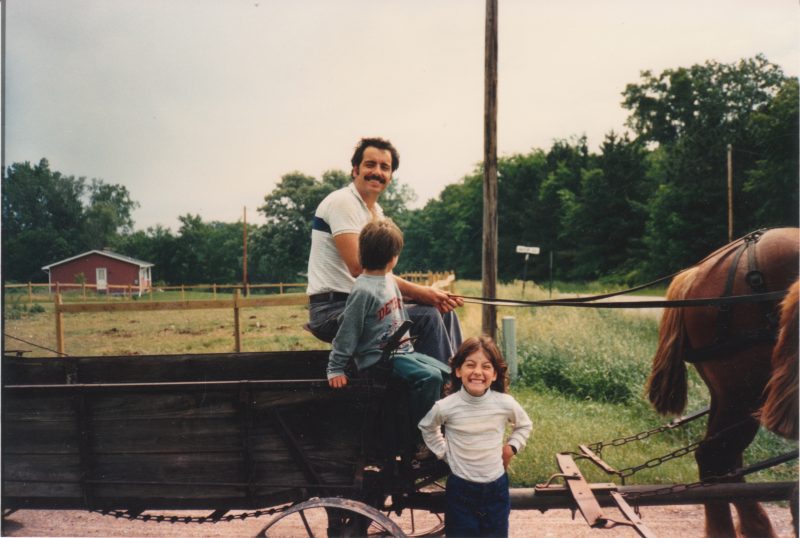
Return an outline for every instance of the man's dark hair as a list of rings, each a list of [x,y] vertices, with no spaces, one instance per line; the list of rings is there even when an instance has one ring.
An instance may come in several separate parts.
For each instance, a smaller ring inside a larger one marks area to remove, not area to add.
[[[362,229],[359,236],[359,254],[362,267],[368,270],[379,270],[385,268],[394,257],[399,255],[403,247],[404,241],[402,232],[389,218],[370,221]]]
[[[367,147],[374,147],[381,150],[387,150],[390,152],[392,159],[392,172],[396,171],[399,166],[399,154],[396,148],[388,140],[378,137],[373,137],[369,138],[362,138],[356,146],[352,157],[351,162],[353,168],[358,168],[362,162],[364,152]]]

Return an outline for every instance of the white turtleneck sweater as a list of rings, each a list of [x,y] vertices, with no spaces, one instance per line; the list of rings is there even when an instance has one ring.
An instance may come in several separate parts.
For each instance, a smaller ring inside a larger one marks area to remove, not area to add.
[[[424,441],[434,454],[448,463],[453,474],[463,479],[479,483],[492,482],[503,475],[502,453],[506,424],[513,424],[513,430],[507,442],[519,452],[525,445],[532,428],[532,422],[524,410],[510,395],[489,390],[481,396],[471,396],[462,385],[459,391],[436,402],[419,424]],[[443,424],[445,428],[444,436],[440,428]]]

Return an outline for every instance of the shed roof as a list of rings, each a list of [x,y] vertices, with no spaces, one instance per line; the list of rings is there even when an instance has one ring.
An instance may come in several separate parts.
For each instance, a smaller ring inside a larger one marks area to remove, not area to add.
[[[91,254],[96,254],[124,262],[141,267],[153,267],[154,264],[110,251],[106,250],[91,250],[75,256],[58,261],[42,267],[43,270],[47,271],[51,268]]]

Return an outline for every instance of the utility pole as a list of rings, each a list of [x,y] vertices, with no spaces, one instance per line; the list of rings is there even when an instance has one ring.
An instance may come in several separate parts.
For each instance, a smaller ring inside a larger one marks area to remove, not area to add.
[[[728,203],[728,241],[729,243],[733,241],[733,180],[732,157],[732,144],[727,144],[727,181]]]
[[[484,142],[484,179],[483,192],[484,196],[483,217],[483,256],[482,260],[483,298],[496,299],[497,262],[497,131],[497,80],[498,36],[498,0],[486,0],[485,36],[485,79]],[[496,306],[484,304],[482,312],[482,332],[496,340],[497,331],[496,322]]]
[[[246,296],[248,295],[247,276],[247,242],[248,236],[247,232],[246,209],[245,205],[243,213],[243,288]]]

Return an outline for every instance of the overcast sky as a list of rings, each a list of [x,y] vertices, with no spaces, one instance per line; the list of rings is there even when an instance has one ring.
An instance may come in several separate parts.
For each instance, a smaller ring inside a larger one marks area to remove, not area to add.
[[[401,165],[395,177],[418,193],[416,208],[473,170],[482,159],[485,0],[5,0],[5,164],[47,158],[53,171],[125,185],[141,207],[133,214],[137,230],[160,223],[176,231],[178,215],[199,214],[206,220],[239,221],[246,205],[248,222],[261,222],[255,211],[283,174],[296,170],[318,178],[327,169],[348,170],[352,147],[362,135],[390,137],[401,153]],[[623,132],[626,113],[619,104],[625,84],[638,82],[640,70],[659,71],[714,60],[727,63],[762,53],[792,76],[800,73],[800,6],[797,0],[499,0],[498,152],[500,156],[549,148],[553,140],[586,134],[593,150],[610,130]]]

